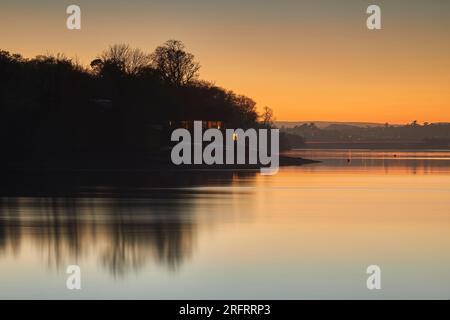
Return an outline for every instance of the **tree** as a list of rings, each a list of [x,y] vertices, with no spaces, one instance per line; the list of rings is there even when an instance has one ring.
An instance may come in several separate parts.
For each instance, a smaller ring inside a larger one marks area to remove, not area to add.
[[[232,92],[229,92],[229,97],[230,101],[234,107],[236,112],[236,116],[238,117],[236,124],[245,127],[250,127],[256,123],[258,119],[258,115],[256,111],[256,102],[252,99],[246,96],[242,95],[237,95]]]
[[[124,44],[117,44],[111,46],[106,50],[97,58],[91,62],[91,67],[99,74],[103,74],[109,72],[117,72],[129,75],[136,75],[148,68],[151,64],[151,56],[141,50],[136,48],[132,48],[128,45]]]
[[[262,122],[264,126],[268,127],[272,127],[275,119],[274,120],[274,115],[273,111],[270,107],[266,106],[263,108],[263,112],[261,116]]]
[[[169,40],[164,45],[157,47],[152,55],[152,64],[159,74],[164,81],[171,85],[178,86],[182,86],[190,83],[197,79],[199,75],[200,64],[195,61],[194,55],[185,51],[185,46],[181,41],[173,40]]]

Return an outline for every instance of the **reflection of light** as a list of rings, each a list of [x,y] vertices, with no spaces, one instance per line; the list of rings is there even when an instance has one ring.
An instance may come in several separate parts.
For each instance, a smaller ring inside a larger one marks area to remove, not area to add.
[[[237,141],[238,140],[238,136],[237,133],[233,133],[233,141]]]

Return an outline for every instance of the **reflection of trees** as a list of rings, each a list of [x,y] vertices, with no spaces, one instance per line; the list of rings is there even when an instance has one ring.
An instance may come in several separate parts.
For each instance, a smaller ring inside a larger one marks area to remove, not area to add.
[[[191,215],[192,209],[188,207],[182,208],[178,206],[176,199],[170,199],[171,203],[163,202],[164,203],[152,202],[148,203],[143,207],[127,200],[121,200],[116,203],[117,209],[111,217],[111,221],[107,230],[109,240],[101,255],[102,262],[114,275],[121,276],[131,270],[139,270],[150,256],[158,263],[165,265],[170,271],[175,269],[193,252],[193,244],[194,226],[190,219],[185,220],[181,217],[186,214]]]
[[[83,231],[87,224],[78,218],[78,205],[75,198],[39,198],[34,202],[27,204],[27,207],[31,209],[33,215],[38,217],[37,221],[32,222],[31,225],[34,230],[30,236],[35,240],[42,254],[46,257],[48,265],[53,266],[57,268],[62,267],[66,264],[67,259],[77,260],[81,256],[83,246],[82,237]],[[25,226],[30,219],[26,217],[24,221]]]
[[[21,236],[21,229],[17,227],[18,223],[17,224],[16,212],[14,209],[16,206],[17,199],[4,199],[0,198],[0,254],[8,253],[9,251],[16,255],[20,248]]]
[[[169,208],[169,214],[159,211],[153,207],[152,200],[137,201],[120,199],[53,198],[35,199],[21,203],[16,198],[2,200],[0,211],[0,252],[15,252],[19,250],[22,237],[34,244],[49,266],[61,268],[93,252],[98,255],[101,262],[114,276],[121,276],[130,271],[138,271],[150,257],[173,270],[193,251],[193,226],[191,222],[183,222],[172,204],[166,204]]]
[[[134,177],[132,185],[129,180],[119,179],[120,183],[108,181],[112,186],[99,188],[103,183],[91,178],[79,182],[83,187],[76,186],[70,178],[68,185],[60,184],[61,177],[56,178],[54,185],[51,177],[46,179],[47,183],[34,186],[30,183],[25,185],[23,194],[17,193],[17,187],[12,195],[0,189],[6,197],[0,198],[0,254],[19,253],[22,247],[31,243],[36,252],[43,257],[49,267],[60,269],[86,258],[92,258],[100,263],[114,276],[121,277],[131,272],[136,272],[143,268],[150,260],[171,270],[176,270],[193,253],[195,232],[198,222],[195,218],[196,203],[195,199],[205,193],[212,193],[209,189],[191,190],[190,186],[221,185],[231,183],[242,176],[254,175],[254,173],[235,174],[214,172],[207,174],[190,173],[182,178],[178,175],[178,181],[171,183],[161,177],[157,176],[151,179]],[[52,185],[58,186],[52,190]]]

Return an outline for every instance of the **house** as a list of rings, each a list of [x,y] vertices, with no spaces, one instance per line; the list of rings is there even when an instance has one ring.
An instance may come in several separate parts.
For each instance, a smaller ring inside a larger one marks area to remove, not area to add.
[[[169,127],[172,129],[183,128],[191,131],[194,127],[194,121],[192,120],[183,120],[181,121],[169,121]],[[218,129],[220,130],[225,129],[224,122],[220,120],[202,120],[202,129],[205,130],[213,128]]]

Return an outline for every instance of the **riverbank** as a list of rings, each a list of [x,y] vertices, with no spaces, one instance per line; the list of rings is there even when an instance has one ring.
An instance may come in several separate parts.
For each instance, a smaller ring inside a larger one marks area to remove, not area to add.
[[[209,165],[205,164],[195,165],[174,165],[170,160],[170,156],[166,154],[130,153],[91,153],[64,154],[40,156],[30,156],[25,159],[11,159],[8,161],[3,160],[1,164],[1,171],[6,172],[81,172],[85,171],[92,172],[139,172],[193,170],[259,170],[262,166],[259,164],[237,164]],[[298,166],[317,163],[320,161],[285,155],[279,156],[279,167],[292,166]]]

